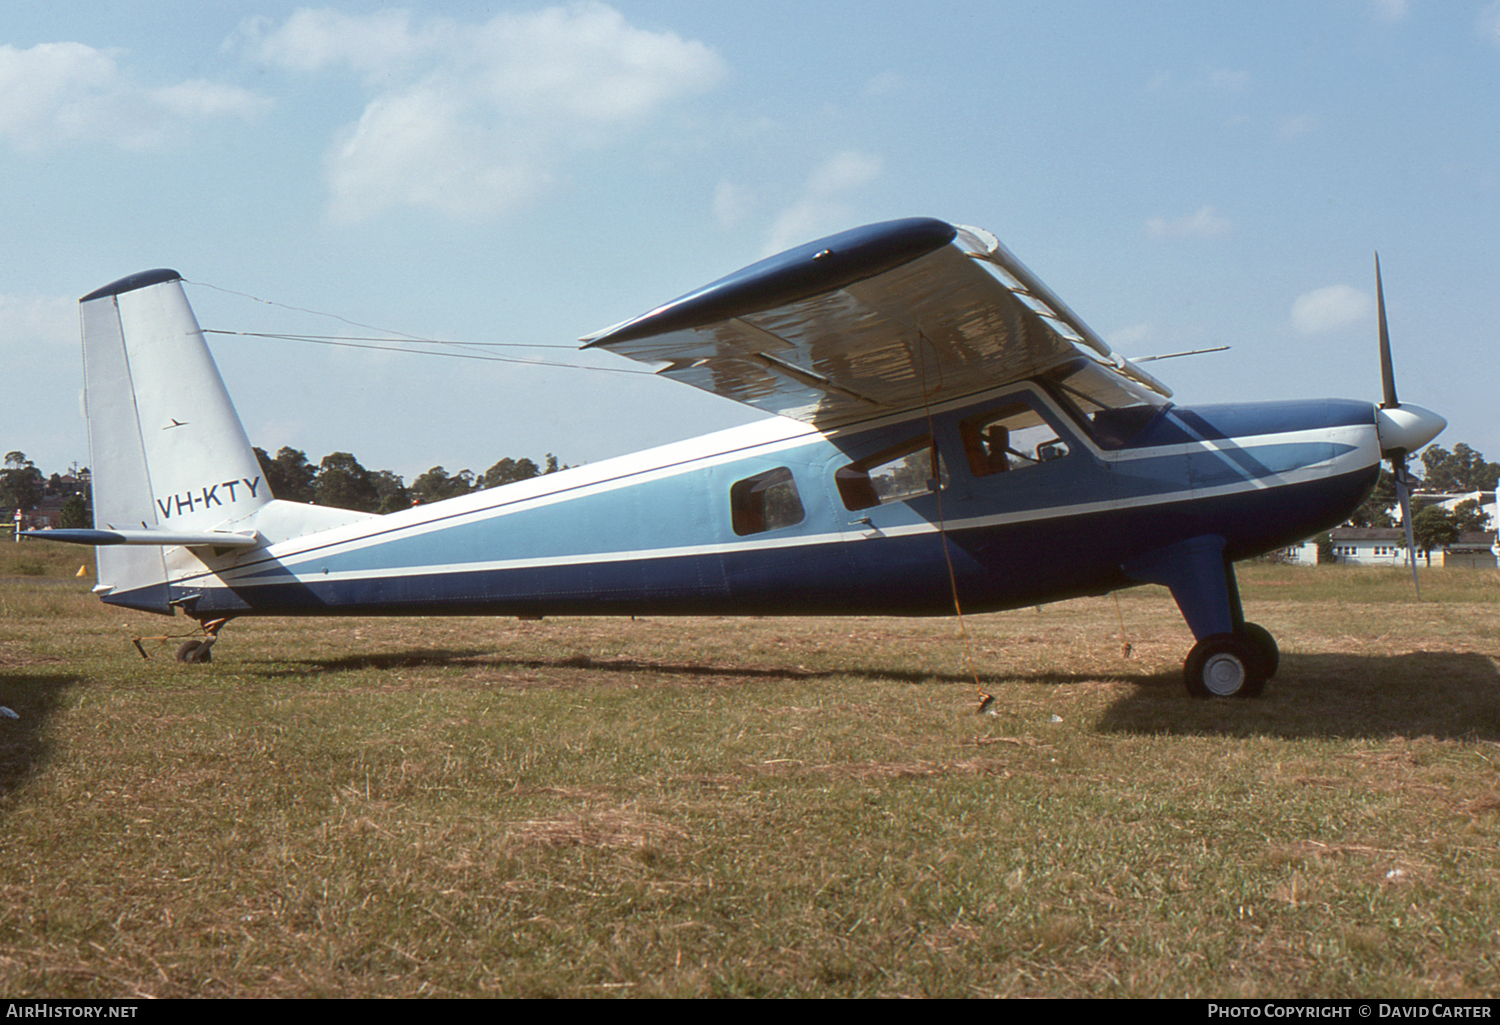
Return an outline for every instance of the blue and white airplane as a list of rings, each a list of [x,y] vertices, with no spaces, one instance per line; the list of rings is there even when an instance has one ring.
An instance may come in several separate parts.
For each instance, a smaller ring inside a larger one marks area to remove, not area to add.
[[[1195,696],[1257,695],[1278,667],[1275,639],[1244,617],[1232,564],[1311,536],[1345,520],[1374,487],[1383,457],[1397,465],[1446,426],[1441,416],[1397,401],[1381,309],[1385,403],[1333,400],[1176,406],[1167,387],[1113,350],[989,233],[929,219],[905,219],[853,229],[762,261],[583,342],[657,367],[660,374],[779,415],[741,427],[380,517],[274,499],[173,270],[153,270],[122,279],[81,299],[95,528],[29,535],[98,546],[98,593],[105,603],[197,620],[204,635],[178,653],[184,661],[205,660],[224,623],[248,615],[934,615],[993,612],[1157,582],[1169,588],[1197,641],[1185,661],[1186,688]]]

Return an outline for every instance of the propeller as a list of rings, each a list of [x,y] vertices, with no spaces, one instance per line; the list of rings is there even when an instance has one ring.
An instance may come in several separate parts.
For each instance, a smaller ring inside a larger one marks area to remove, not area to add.
[[[1408,468],[1408,458],[1411,452],[1428,442],[1446,427],[1446,420],[1434,412],[1409,404],[1404,406],[1398,401],[1390,344],[1379,257],[1376,252],[1377,293],[1379,340],[1383,398],[1376,415],[1377,432],[1383,456],[1390,461],[1400,507],[1415,589],[1420,600],[1420,589],[1415,558],[1415,548],[1410,501],[1411,479]]]

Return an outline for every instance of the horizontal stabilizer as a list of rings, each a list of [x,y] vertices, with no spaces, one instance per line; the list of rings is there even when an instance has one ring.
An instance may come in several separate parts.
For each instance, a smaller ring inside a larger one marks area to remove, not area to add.
[[[129,545],[241,547],[253,547],[261,542],[256,533],[208,532],[176,532],[150,529],[134,530],[59,529],[34,531],[23,531],[19,536],[57,542],[94,546]]]

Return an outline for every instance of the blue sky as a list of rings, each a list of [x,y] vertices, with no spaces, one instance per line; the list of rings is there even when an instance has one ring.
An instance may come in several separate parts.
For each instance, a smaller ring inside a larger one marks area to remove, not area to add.
[[[1492,344],[1500,308],[1500,3],[1495,0],[1269,0],[1254,5],[1116,0],[861,2],[371,3],[51,2],[0,15],[0,204],[9,252],[0,286],[0,354],[6,369],[0,443],[50,471],[89,458],[78,403],[77,297],[125,274],[164,265],[180,271],[205,329],[366,336],[353,322],[426,338],[564,346],[785,247],[870,221],[928,215],[990,229],[1123,354],[1146,355],[1224,344],[1233,351],[1154,364],[1182,403],[1326,396],[1379,399],[1372,251],[1381,251],[1401,396],[1449,417],[1440,445],[1464,441],[1500,460]],[[255,445],[353,453],[367,466],[413,477],[434,464],[480,472],[503,456],[592,461],[754,418],[736,405],[633,372],[628,362],[562,348],[481,352],[577,365],[578,369],[211,335],[211,346]]]

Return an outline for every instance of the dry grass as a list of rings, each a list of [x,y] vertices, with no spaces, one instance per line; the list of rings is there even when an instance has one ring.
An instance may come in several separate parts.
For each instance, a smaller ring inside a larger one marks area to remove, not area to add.
[[[10,996],[894,995],[1491,996],[1500,988],[1494,860],[1500,824],[1500,685],[1494,574],[1426,575],[1420,605],[1385,576],[1308,577],[1305,570],[1253,567],[1242,574],[1249,612],[1283,642],[1283,670],[1260,702],[1190,702],[1178,667],[1191,638],[1157,588],[968,621],[979,687],[998,695],[992,714],[976,715],[976,683],[951,620],[264,620],[232,623],[209,666],[178,666],[164,641],[142,662],[128,638],[184,625],[101,608],[62,563],[0,585],[0,701],[21,716],[0,721],[0,983]]]

